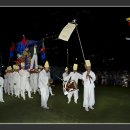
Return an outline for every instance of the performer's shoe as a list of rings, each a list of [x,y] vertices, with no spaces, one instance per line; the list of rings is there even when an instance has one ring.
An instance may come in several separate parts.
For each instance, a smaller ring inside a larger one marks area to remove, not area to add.
[[[85,111],[89,111],[88,107],[85,107]]]
[[[1,102],[5,102],[3,99]]]
[[[51,96],[54,96],[56,94],[51,94]]]
[[[43,106],[42,106],[41,107],[45,109],[49,109],[48,105],[47,107]]]
[[[49,109],[49,107],[44,108],[47,109]]]
[[[91,106],[92,107],[88,107],[92,110],[95,109]]]
[[[72,101],[68,101],[67,104],[68,104]]]
[[[77,101],[74,102],[77,104]]]
[[[34,98],[32,97],[28,97],[32,99]]]
[[[45,109],[49,109],[49,107],[42,107]]]

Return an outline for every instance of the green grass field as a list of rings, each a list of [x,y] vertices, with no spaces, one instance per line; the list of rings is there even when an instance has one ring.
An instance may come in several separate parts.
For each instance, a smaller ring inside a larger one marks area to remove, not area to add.
[[[20,99],[10,95],[4,94],[4,97],[5,103],[0,103],[0,123],[130,123],[130,88],[124,88],[117,86],[96,86],[95,91],[96,103],[94,107],[95,109],[88,112],[86,112],[82,106],[83,102],[83,86],[81,85],[80,87],[78,104],[75,104],[73,101],[69,104],[67,104],[67,97],[63,95],[62,88],[62,86],[57,84],[53,89],[53,92],[57,95],[53,96],[50,96],[48,102],[48,106],[51,108],[48,110],[46,110],[40,107],[40,96],[38,93],[35,95],[31,95],[35,98],[31,99],[27,97],[25,101],[21,98]]]

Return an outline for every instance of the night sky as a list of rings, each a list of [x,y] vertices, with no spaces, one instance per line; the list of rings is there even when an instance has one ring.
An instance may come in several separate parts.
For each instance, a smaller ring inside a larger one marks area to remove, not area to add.
[[[129,69],[130,65],[129,51],[130,45],[130,41],[126,41],[125,38],[130,36],[130,28],[127,23],[126,18],[130,16],[130,7],[0,7],[1,16],[0,17],[0,51],[2,55],[2,61],[5,65],[8,62],[9,48],[12,42],[16,43],[21,41],[23,33],[27,39],[37,40],[41,40],[42,38],[47,37],[55,36],[54,38],[51,38],[45,41],[45,46],[47,49],[47,58],[52,65],[62,66],[66,66],[66,49],[69,48],[69,65],[73,65],[75,58],[78,58],[78,62],[80,65],[83,61],[83,59],[76,31],[74,31],[70,38],[71,39],[67,42],[61,40],[57,40],[56,35],[57,37],[60,32],[66,24],[76,18],[78,25],[78,29],[86,59],[90,59],[92,62],[94,67],[118,68],[122,68]]]

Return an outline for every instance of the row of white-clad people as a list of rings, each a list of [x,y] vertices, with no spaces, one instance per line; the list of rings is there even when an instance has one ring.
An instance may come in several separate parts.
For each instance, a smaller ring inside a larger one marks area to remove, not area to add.
[[[31,95],[32,91],[35,94],[39,89],[38,84],[38,80],[40,69],[35,70],[31,70],[29,73],[29,71],[24,69],[25,65],[24,63],[21,63],[21,67],[22,67],[19,71],[19,66],[15,65],[13,65],[13,70],[11,66],[7,67],[6,74],[5,72],[4,79],[4,92],[10,95],[10,94],[20,98],[20,95],[25,101],[26,96],[26,92],[28,93],[28,97],[30,98],[34,98]],[[51,87],[48,89],[50,90],[50,94],[53,95]]]

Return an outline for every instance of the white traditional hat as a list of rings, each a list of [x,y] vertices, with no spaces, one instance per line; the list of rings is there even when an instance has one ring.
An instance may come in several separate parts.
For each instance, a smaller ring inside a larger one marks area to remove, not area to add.
[[[44,67],[49,67],[49,63],[50,62],[46,61]]]
[[[78,66],[78,64],[74,64],[73,66],[73,70],[77,70]]]
[[[10,66],[8,66],[7,69],[8,70],[10,71],[11,69],[12,71],[12,67]]]
[[[65,70],[66,72],[68,69],[68,67],[66,67]]]
[[[23,61],[21,64],[21,67],[24,67],[25,65],[25,63]]]
[[[90,68],[91,64],[90,60],[85,60],[85,63],[88,68],[89,66]]]
[[[13,65],[13,69],[15,70],[16,69],[16,65]]]
[[[15,68],[15,69],[19,70],[19,66],[17,64]]]

